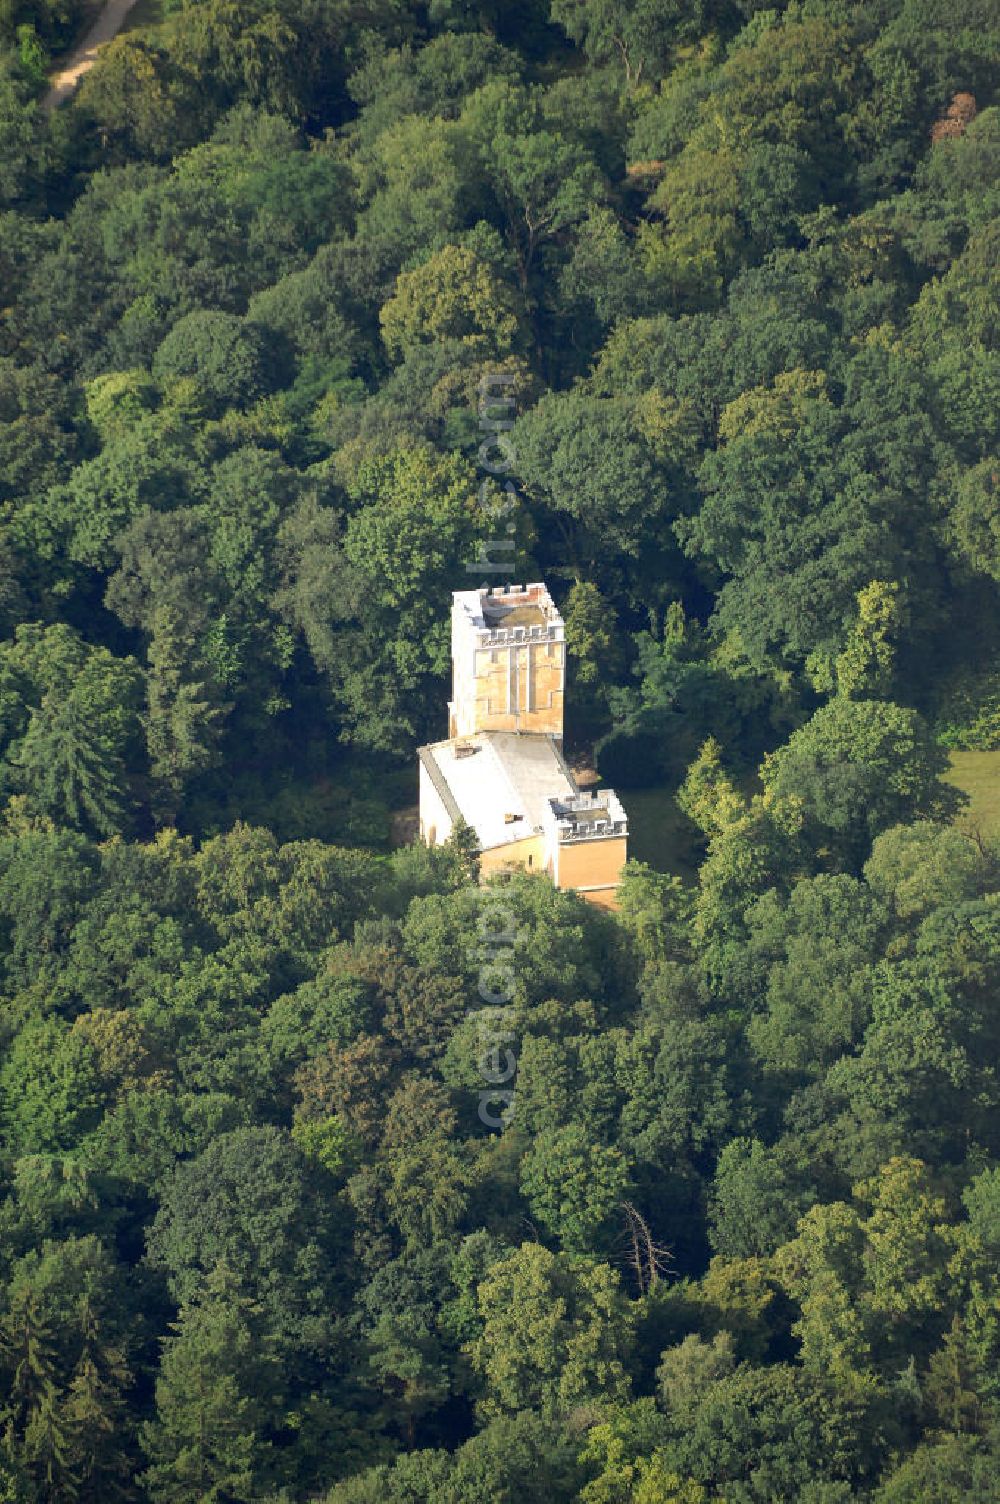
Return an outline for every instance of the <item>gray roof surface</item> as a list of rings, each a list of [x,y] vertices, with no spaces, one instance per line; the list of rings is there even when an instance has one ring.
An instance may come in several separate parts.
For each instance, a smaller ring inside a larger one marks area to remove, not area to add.
[[[562,755],[557,738],[535,733],[481,732],[474,735],[431,744],[420,749],[421,760],[452,818],[460,816],[474,829],[481,849],[488,849],[527,838],[541,828],[551,798],[565,799],[578,793],[575,781]],[[461,755],[461,747],[474,747],[474,752]]]

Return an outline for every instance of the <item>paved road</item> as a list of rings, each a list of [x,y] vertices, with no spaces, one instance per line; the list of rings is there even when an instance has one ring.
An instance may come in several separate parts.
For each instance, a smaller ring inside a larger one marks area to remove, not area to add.
[[[80,79],[93,65],[96,60],[99,48],[115,37],[136,0],[108,0],[97,19],[82,41],[69,56],[58,72],[53,75],[50,87],[42,100],[42,107],[51,109],[64,102],[74,91]]]

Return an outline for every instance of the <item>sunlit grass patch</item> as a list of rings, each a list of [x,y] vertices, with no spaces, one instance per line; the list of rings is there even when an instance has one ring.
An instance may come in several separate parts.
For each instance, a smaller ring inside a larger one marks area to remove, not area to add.
[[[969,795],[970,803],[959,815],[958,822],[961,827],[977,830],[982,836],[1000,838],[1000,750],[987,751],[955,751],[951,753],[948,780]]]

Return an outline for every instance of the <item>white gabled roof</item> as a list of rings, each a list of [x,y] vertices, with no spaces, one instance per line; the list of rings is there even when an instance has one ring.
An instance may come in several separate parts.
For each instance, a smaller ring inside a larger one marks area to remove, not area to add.
[[[569,800],[578,794],[577,786],[559,748],[557,737],[539,734],[489,731],[421,747],[419,756],[453,818],[461,817],[475,831],[480,848],[486,850],[521,840],[540,831],[549,813],[549,799]],[[519,818],[509,823],[505,817],[512,814]]]

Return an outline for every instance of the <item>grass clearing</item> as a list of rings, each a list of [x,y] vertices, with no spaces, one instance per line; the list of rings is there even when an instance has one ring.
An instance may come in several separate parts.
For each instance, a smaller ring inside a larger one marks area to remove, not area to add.
[[[628,853],[630,857],[648,864],[655,870],[680,876],[687,883],[695,880],[701,855],[699,831],[678,807],[672,788],[622,790],[620,796],[629,820]]]
[[[1000,750],[994,751],[955,751],[950,754],[950,766],[945,778],[970,796],[970,804],[959,815],[956,823],[962,828],[975,829],[984,837],[1000,839]]]

